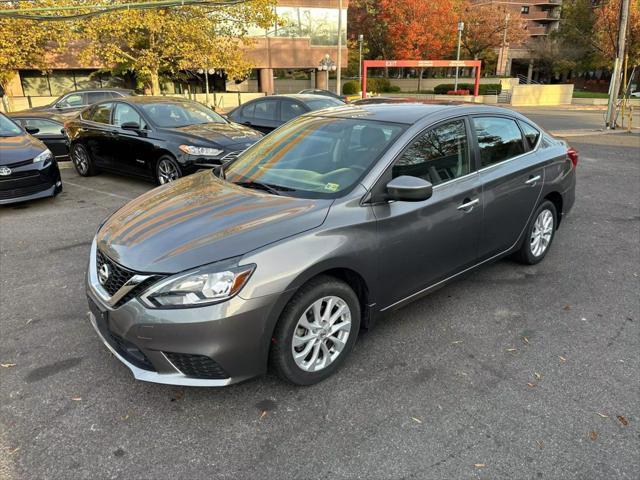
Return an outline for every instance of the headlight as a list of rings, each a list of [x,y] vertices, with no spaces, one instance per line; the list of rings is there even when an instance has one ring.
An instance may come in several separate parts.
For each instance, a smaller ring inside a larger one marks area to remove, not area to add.
[[[218,264],[213,264],[185,273],[176,275],[162,281],[148,289],[140,298],[145,305],[152,308],[178,308],[203,306],[221,302],[229,299],[239,292],[246,283],[254,269],[256,265],[248,265],[230,268],[226,268]]]
[[[52,152],[48,149],[46,149],[35,157],[33,160],[33,163],[44,162],[50,161],[53,157],[53,156]]]
[[[204,156],[213,157],[218,156],[224,152],[224,150],[214,148],[193,146],[189,145],[180,145],[179,148],[181,151],[187,154],[197,156]]]

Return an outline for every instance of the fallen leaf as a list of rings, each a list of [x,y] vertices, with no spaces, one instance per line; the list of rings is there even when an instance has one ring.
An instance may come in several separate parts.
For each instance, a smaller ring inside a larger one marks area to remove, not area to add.
[[[418,423],[420,424],[424,423],[421,420],[415,417],[411,417],[412,419],[413,420]]]
[[[582,316],[581,321],[587,321],[587,320],[584,316],[583,318]]]
[[[127,415],[121,417],[121,420],[125,421],[129,418],[129,414],[125,414]]]
[[[598,435],[599,434],[595,431],[591,431],[589,435],[590,439],[593,441],[595,441],[597,439]]]
[[[461,340],[457,340],[459,341],[455,341],[451,342],[452,345],[457,344],[463,343],[463,341]]]
[[[0,363],[0,367],[5,368],[10,368],[16,366],[16,364],[14,363],[2,363],[1,365]]]
[[[74,401],[81,401],[82,399],[82,397],[71,397],[71,400]]]
[[[566,311],[572,310],[570,309],[572,308],[571,305],[568,304],[566,305],[562,308]]]
[[[527,383],[527,386],[531,388],[537,387],[536,386],[536,384],[532,383]]]
[[[598,416],[602,417],[603,418],[608,418],[609,416],[605,414],[598,412],[596,412]]]
[[[12,455],[20,450],[20,447],[16,447],[15,449],[9,451],[8,454],[11,455]]]
[[[515,352],[518,350],[514,348],[510,348],[505,350],[508,352]]]
[[[544,447],[544,442],[539,440],[535,442],[537,443],[537,444],[540,449],[543,449]]]
[[[183,389],[180,389],[176,390],[173,398],[171,398],[171,401],[176,401],[181,400],[184,396],[185,393]]]
[[[559,356],[560,361],[563,363],[567,361],[565,357],[561,356]]]
[[[525,336],[521,337],[521,338],[523,342],[523,343],[528,344],[529,344],[529,341],[527,337]]]
[[[481,463],[478,463],[474,464],[474,467],[479,468],[485,468],[486,466],[486,464]]]
[[[624,416],[619,415],[617,418],[623,426],[627,426],[629,422],[628,421]]]
[[[267,416],[268,412],[267,410],[264,410],[261,412],[260,419],[262,419]]]
[[[534,372],[534,375],[537,380],[541,380],[542,378],[542,374],[538,373],[539,372]]]
[[[33,320],[33,318],[31,318],[26,321],[26,325],[29,325]]]

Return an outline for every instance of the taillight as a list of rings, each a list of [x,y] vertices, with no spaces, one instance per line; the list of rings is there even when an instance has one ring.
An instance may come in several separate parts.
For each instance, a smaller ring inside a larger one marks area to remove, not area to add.
[[[567,149],[567,156],[571,161],[573,165],[574,168],[576,168],[578,162],[579,154],[578,156],[578,151],[571,147]]]

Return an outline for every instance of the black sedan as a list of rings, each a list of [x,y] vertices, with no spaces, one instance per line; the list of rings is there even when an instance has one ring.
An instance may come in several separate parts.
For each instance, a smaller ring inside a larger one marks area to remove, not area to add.
[[[262,134],[244,126],[232,123],[210,109],[196,102],[178,98],[137,96],[101,102],[83,110],[78,117],[66,123],[65,127],[71,142],[71,158],[78,173],[83,176],[91,176],[103,170],[155,180],[159,184],[164,184],[201,169],[218,166],[234,158],[262,137]]]
[[[64,127],[65,117],[61,115],[44,112],[24,112],[20,113],[14,113],[9,115],[13,120],[21,126],[29,133],[44,143],[51,151],[57,160],[67,160],[69,155],[69,142]]]
[[[0,205],[56,195],[63,189],[60,174],[55,158],[49,149],[39,140],[33,137],[11,119],[0,113]]]
[[[290,120],[308,112],[336,106],[343,106],[344,102],[338,99],[326,96],[307,94],[293,94],[291,95],[275,95],[259,98],[246,103],[231,111],[227,116],[233,121],[256,129],[262,132],[267,133],[277,128]]]

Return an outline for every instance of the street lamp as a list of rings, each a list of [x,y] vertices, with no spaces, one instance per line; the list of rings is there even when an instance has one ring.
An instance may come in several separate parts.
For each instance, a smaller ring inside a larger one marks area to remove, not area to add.
[[[326,71],[326,85],[327,91],[329,88],[329,71],[336,71],[337,67],[334,61],[331,59],[329,54],[326,54],[323,58],[319,63],[318,67],[318,71]]]
[[[198,69],[198,73],[202,75],[203,73],[205,76],[205,101],[207,106],[209,106],[209,80],[208,76],[210,75],[214,75],[215,73],[215,69],[210,68],[208,69],[204,69],[200,68],[202,69]]]
[[[457,62],[461,61],[460,60],[461,37],[462,33],[464,29],[464,22],[459,20],[457,27],[458,34],[457,49]],[[454,91],[458,90],[459,67],[456,63],[455,72],[455,80]]]
[[[360,85],[362,85],[362,54],[363,42],[364,38],[363,34],[359,34],[358,36],[359,48],[359,77]]]

